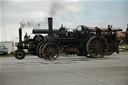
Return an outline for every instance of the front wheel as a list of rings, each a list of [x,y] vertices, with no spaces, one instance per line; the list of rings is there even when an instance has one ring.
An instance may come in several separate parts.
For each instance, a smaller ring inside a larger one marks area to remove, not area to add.
[[[15,58],[21,60],[22,58],[23,60],[25,56],[25,52],[23,50],[17,49],[19,50],[16,50],[14,54]]]

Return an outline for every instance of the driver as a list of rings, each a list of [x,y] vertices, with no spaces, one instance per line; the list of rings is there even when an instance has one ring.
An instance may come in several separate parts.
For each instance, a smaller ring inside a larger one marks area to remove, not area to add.
[[[59,33],[61,37],[67,36],[66,35],[66,30],[63,26],[63,24],[59,30]]]
[[[28,40],[30,36],[28,36],[27,31],[24,37],[25,41],[29,41]]]

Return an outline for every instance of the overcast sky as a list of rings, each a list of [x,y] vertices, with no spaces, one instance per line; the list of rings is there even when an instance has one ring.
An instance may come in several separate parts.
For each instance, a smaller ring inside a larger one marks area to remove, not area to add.
[[[67,27],[71,28],[75,28],[77,26],[82,24],[88,26],[94,27],[96,26],[103,27],[107,27],[108,23],[109,24],[113,25],[113,27],[119,27],[125,30],[128,23],[128,0],[44,0],[16,0],[1,0],[0,3],[0,41],[12,41],[12,40],[16,41],[18,37],[18,29],[20,26],[20,22],[23,23],[29,23],[29,25],[23,28],[23,33],[28,32],[29,34],[31,33],[33,28],[47,29],[47,17],[53,17],[53,24],[55,29],[58,29],[61,25],[62,24]],[[40,26],[38,25],[39,23],[40,25]]]

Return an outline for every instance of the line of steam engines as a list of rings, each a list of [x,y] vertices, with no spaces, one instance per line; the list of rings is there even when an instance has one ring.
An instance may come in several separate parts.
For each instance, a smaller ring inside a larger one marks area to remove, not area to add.
[[[118,41],[116,36],[116,32],[119,31],[121,31],[121,29],[113,29],[113,30],[110,28],[106,29],[102,29],[102,30],[97,27],[93,28],[87,27],[83,25],[78,26],[77,28],[71,31],[70,31],[66,28],[62,26],[61,25],[60,29],[53,29],[52,18],[48,18],[48,29],[33,29],[32,33],[36,35],[32,39],[27,35],[24,36],[24,42],[22,39],[22,28],[19,28],[19,42],[17,46],[17,50],[15,52],[15,57],[18,59],[22,59],[26,56],[25,55],[24,49],[27,49],[29,54],[30,53],[36,55],[41,58],[43,58],[47,60],[53,60],[57,58],[58,58],[60,53],[71,54],[76,54],[79,56],[84,56],[98,58],[98,57],[101,58],[105,56],[106,55],[110,55],[114,52],[117,52],[118,54]],[[42,34],[48,34],[44,36]]]

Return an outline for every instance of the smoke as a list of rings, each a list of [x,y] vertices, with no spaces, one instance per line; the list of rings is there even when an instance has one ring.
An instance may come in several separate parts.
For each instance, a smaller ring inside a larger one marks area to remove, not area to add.
[[[33,28],[38,29],[44,27],[46,27],[47,23],[47,18],[41,18],[42,20],[43,21],[39,20],[41,21],[31,20],[27,21],[29,20],[22,20],[20,23],[20,28]]]
[[[61,1],[52,1],[51,4],[49,12],[49,16],[51,17],[52,15],[52,17],[56,15],[57,13],[58,12],[64,9],[64,5],[61,3],[64,1],[59,2]]]
[[[69,21],[73,20],[74,21],[75,17],[74,19],[75,14],[79,12],[81,10],[81,6],[79,1],[77,0],[70,1],[66,0],[60,0],[62,1],[57,0],[59,1],[55,0],[53,2],[52,0],[50,5],[49,12],[49,16],[52,17],[60,17],[60,16],[65,20],[71,20]]]
[[[20,28],[26,28],[24,27],[29,28],[38,28],[40,25],[40,23],[37,23],[33,21],[23,21],[21,22],[20,23]]]
[[[29,20],[29,21],[25,19],[20,22],[20,28],[33,28],[38,29],[39,28],[46,27],[47,23],[47,17],[50,16],[48,17],[52,17],[56,16],[57,13],[64,9],[65,6],[63,6],[63,3],[62,3],[64,0],[62,0],[62,2],[61,1],[58,1],[54,0],[56,1],[51,1],[50,3],[49,10],[47,14],[49,15],[47,16],[43,16],[41,19],[41,21],[35,22],[37,19],[33,19]],[[26,20],[26,21],[25,22],[25,20]]]
[[[80,6],[78,2],[75,1],[74,3],[73,1],[65,1],[65,0],[57,1],[57,0],[54,0],[54,1],[53,0],[49,2],[50,4],[48,5],[48,10],[46,11],[44,10],[41,11],[44,12],[45,15],[42,15],[42,17],[36,17],[36,16],[38,16],[38,14],[36,15],[35,13],[34,14],[32,13],[34,15],[32,15],[27,18],[31,19],[31,20],[28,21],[28,20],[24,19],[24,20],[20,22],[20,26],[21,28],[37,28],[38,29],[38,28],[43,28],[47,26],[47,17],[59,17],[60,18],[61,16],[62,20],[66,21],[67,23],[68,21],[76,21],[74,20],[74,14],[77,13],[80,11]],[[31,17],[31,16],[35,16],[35,17]],[[39,16],[41,16],[41,15],[39,15]],[[37,20],[39,20],[38,22]],[[59,23],[58,21],[57,23]],[[40,14],[41,12],[39,13]],[[39,18],[37,19],[37,18]],[[30,18],[29,17],[30,17]],[[31,18],[32,18],[32,19]],[[26,20],[26,21],[25,20]]]

